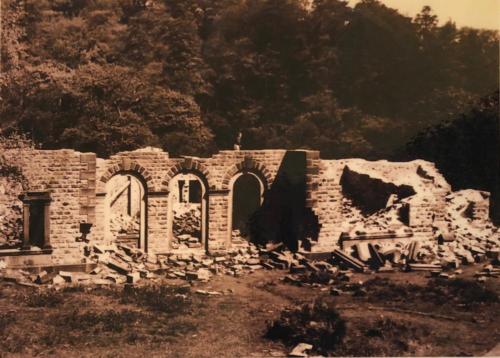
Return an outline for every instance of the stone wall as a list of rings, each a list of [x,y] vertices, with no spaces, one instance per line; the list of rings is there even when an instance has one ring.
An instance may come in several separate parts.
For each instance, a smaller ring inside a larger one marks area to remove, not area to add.
[[[50,240],[53,248],[52,261],[56,264],[82,262],[84,244],[76,239],[81,236],[79,223],[91,223],[93,228],[87,238],[96,243],[108,244],[114,241],[109,232],[109,198],[111,191],[107,185],[111,178],[118,174],[133,175],[143,185],[145,210],[142,220],[143,232],[141,242],[142,248],[153,254],[172,253],[171,223],[172,210],[171,205],[170,181],[180,174],[191,173],[203,182],[206,212],[203,216],[206,240],[200,250],[217,251],[227,249],[231,244],[232,186],[236,177],[242,173],[251,173],[259,180],[265,194],[272,186],[282,166],[287,150],[221,151],[209,158],[186,157],[170,158],[168,153],[156,148],[146,148],[134,151],[122,152],[105,159],[99,159],[92,153],[81,153],[71,150],[35,150],[23,157],[23,171],[29,182],[29,191],[50,193]],[[336,247],[341,232],[350,228],[344,214],[345,198],[342,191],[341,176],[346,166],[353,171],[389,183],[412,186],[416,194],[407,199],[410,205],[410,226],[423,233],[443,216],[444,198],[450,187],[430,162],[416,161],[406,163],[370,162],[358,159],[340,160],[321,160],[318,151],[299,151],[305,153],[306,161],[306,207],[311,209],[317,217],[321,227],[317,241],[313,242],[313,251],[326,251]]]
[[[75,239],[80,236],[79,226],[80,222],[88,222],[96,216],[92,209],[95,198],[95,179],[95,169],[92,165],[95,161],[95,154],[79,153],[72,150],[37,150],[27,152],[26,156],[16,151],[3,153],[7,159],[10,155],[23,156],[17,160],[22,166],[23,174],[29,182],[29,191],[36,192],[49,192],[51,197],[49,221],[50,225],[50,242],[53,248],[52,259],[54,263],[78,263],[82,261],[83,244]]]

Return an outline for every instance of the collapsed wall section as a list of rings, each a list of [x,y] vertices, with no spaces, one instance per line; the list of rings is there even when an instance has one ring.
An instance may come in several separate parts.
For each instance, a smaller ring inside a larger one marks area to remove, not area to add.
[[[352,171],[347,164],[344,168],[340,181],[343,195],[351,201],[354,206],[358,208],[364,216],[369,216],[387,207],[389,200],[395,196],[397,201],[416,194],[412,186],[404,184],[396,185],[378,178],[371,177],[367,174]]]
[[[420,160],[401,163],[394,163],[386,161],[368,161],[360,159],[346,159],[344,160],[321,160],[318,190],[316,194],[319,199],[314,209],[319,218],[321,226],[318,243],[313,249],[319,251],[330,250],[337,247],[341,233],[350,233],[354,236],[363,234],[393,232],[405,227],[411,228],[417,238],[432,234],[432,225],[440,225],[445,215],[445,196],[452,190],[443,177],[431,163]]]

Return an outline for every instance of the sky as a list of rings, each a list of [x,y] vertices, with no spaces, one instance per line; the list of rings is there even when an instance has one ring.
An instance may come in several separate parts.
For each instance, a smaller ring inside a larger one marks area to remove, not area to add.
[[[420,12],[423,6],[429,5],[438,17],[442,25],[450,19],[455,22],[458,27],[470,27],[488,29],[500,30],[500,0],[379,0],[387,6],[396,9],[402,14],[413,18],[416,14]],[[352,6],[361,0],[347,0]]]

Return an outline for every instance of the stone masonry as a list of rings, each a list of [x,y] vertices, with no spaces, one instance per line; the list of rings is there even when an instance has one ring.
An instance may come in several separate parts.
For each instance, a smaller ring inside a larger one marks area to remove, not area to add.
[[[152,255],[172,252],[171,218],[170,183],[177,175],[190,173],[201,181],[203,188],[203,204],[206,209],[202,215],[204,238],[203,247],[196,250],[222,251],[231,247],[232,186],[236,177],[242,173],[250,173],[258,179],[265,194],[272,186],[279,172],[286,150],[259,150],[221,151],[209,158],[188,157],[170,158],[168,153],[151,147],[133,151],[121,152],[106,159],[97,158],[94,153],[82,153],[71,150],[35,150],[16,160],[23,162],[23,173],[29,183],[29,191],[51,196],[46,225],[49,231],[51,250],[47,251],[53,264],[76,264],[84,262],[83,252],[86,243],[79,239],[82,235],[82,224],[92,224],[90,232],[85,238],[96,244],[109,244],[115,239],[109,233],[109,189],[107,184],[113,176],[124,174],[137,178],[144,188],[144,210],[141,220],[142,232],[140,247]],[[370,162],[359,159],[333,160],[322,160],[318,151],[299,150],[293,152],[304,152],[306,157],[305,180],[305,206],[317,217],[319,224],[319,236],[312,241],[312,251],[330,251],[336,248],[341,232],[349,230],[348,221],[342,208],[347,200],[340,182],[346,167],[380,185],[390,188],[404,185],[412,187],[415,194],[407,198],[401,198],[410,209],[408,226],[418,235],[425,236],[434,224],[438,225],[445,212],[445,197],[450,191],[450,187],[432,164],[424,161],[416,161],[404,163],[390,163],[386,161]],[[15,153],[6,152],[2,155],[7,159]]]

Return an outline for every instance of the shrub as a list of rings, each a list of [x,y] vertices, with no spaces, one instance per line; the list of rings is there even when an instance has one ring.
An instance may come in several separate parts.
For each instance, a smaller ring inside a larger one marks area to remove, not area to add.
[[[301,282],[313,284],[313,283],[322,284],[328,284],[331,280],[335,280],[336,277],[337,276],[327,271],[322,271],[316,272],[312,271],[304,274],[300,276],[300,280]]]
[[[414,300],[418,299],[440,305],[444,305],[452,302],[464,304],[468,306],[481,303],[491,303],[498,302],[498,295],[493,291],[474,281],[461,279],[434,279],[429,281],[426,286],[422,286],[410,284],[400,284],[392,282],[386,278],[375,278],[366,282],[364,286],[371,296],[386,301],[405,301],[410,299]]]
[[[26,297],[25,295],[25,300],[26,304],[30,307],[55,307],[60,305],[64,300],[62,294],[56,291],[52,290],[46,291],[38,291],[30,292]]]
[[[145,306],[153,310],[162,312],[171,315],[177,315],[185,312],[191,306],[192,301],[189,295],[189,287],[153,286],[130,287],[126,286],[121,295],[121,302],[127,304],[131,303],[140,306]]]
[[[333,305],[321,300],[318,300],[311,304],[306,304],[296,309],[286,309],[281,313],[280,318],[272,323],[268,329],[267,334],[267,338],[280,340],[289,345],[294,345],[303,342],[308,343],[313,345],[313,349],[319,353],[328,355],[344,338],[346,330],[345,322],[338,314]]]
[[[120,311],[109,310],[101,311],[91,311],[81,312],[78,310],[74,310],[70,314],[60,317],[53,322],[59,328],[69,331],[87,331],[91,330],[95,332],[122,332],[124,328],[130,326],[142,316],[140,313],[128,310]]]
[[[457,278],[452,280],[438,279],[430,281],[427,286],[431,290],[440,292],[444,292],[447,297],[451,299],[454,299],[459,302],[465,304],[488,303],[494,303],[499,301],[497,293],[487,288],[475,281],[471,281]]]
[[[15,313],[5,312],[1,312],[0,315],[0,334],[2,334],[4,332],[8,325],[9,325],[14,322],[15,322],[16,318],[17,317],[13,314]]]

